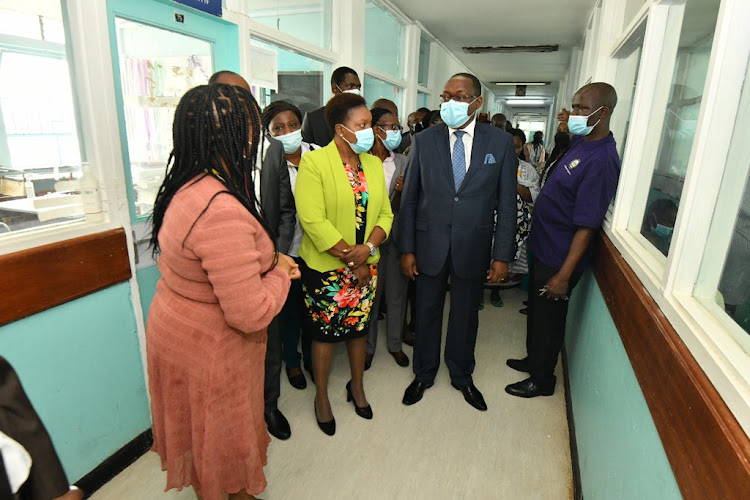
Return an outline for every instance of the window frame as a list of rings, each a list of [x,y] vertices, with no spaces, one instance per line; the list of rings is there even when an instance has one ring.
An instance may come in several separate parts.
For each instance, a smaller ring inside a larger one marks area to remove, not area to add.
[[[722,309],[693,295],[707,250],[712,254],[725,256],[729,243],[728,238],[713,241],[708,238],[725,170],[735,128],[739,126],[739,104],[743,87],[750,84],[745,78],[750,62],[750,36],[741,20],[750,17],[750,3],[739,0],[722,0],[719,10],[700,110],[669,255],[665,258],[640,233],[640,223],[657,158],[661,133],[654,137],[654,132],[662,129],[671,81],[658,76],[673,73],[685,7],[685,0],[653,0],[647,2],[625,29],[609,58],[616,61],[616,55],[634,34],[638,25],[646,21],[642,57],[631,113],[646,125],[630,129],[625,149],[619,186],[612,215],[604,224],[604,231],[642,282],[725,401],[746,433],[750,435],[750,355],[737,340],[737,335],[746,333],[725,314]],[[723,222],[729,230],[733,219]]]
[[[329,83],[334,63],[329,60],[320,58],[305,52],[292,45],[285,44],[283,45],[275,41],[269,40],[256,35],[257,34],[251,31],[250,34],[248,46],[250,52],[254,50],[261,49],[275,50],[277,48],[291,52],[306,58],[315,60],[323,66],[322,76],[323,80],[322,88],[323,96],[323,105],[330,97],[331,92]],[[255,89],[267,89],[268,87],[260,85],[250,78],[248,83]],[[252,42],[264,43],[275,47],[269,49],[266,47],[259,47]],[[278,88],[271,89],[278,92]],[[252,68],[252,62],[248,65]],[[253,75],[251,70],[250,75]]]
[[[66,40],[64,46],[69,65],[72,91],[82,157],[94,166],[98,174],[105,220],[100,222],[89,222],[84,219],[46,226],[4,235],[0,241],[0,254],[7,254],[121,227],[125,227],[128,244],[132,244],[127,198],[118,126],[111,126],[117,123],[113,71],[110,59],[106,3],[81,0],[60,1]],[[131,265],[135,264],[131,254]]]
[[[289,46],[306,51],[319,51],[323,53],[335,54],[337,47],[337,24],[340,20],[337,14],[337,7],[336,2],[341,0],[327,0],[330,7],[330,11],[326,13],[326,8],[323,9],[323,15],[330,24],[330,32],[325,35],[329,42],[330,48],[323,47],[302,39],[296,37],[283,31],[272,28],[258,21],[254,20],[251,14],[250,2],[242,0],[224,0],[226,3],[227,11],[222,17],[227,20],[240,24],[237,13],[241,13],[241,17],[245,19],[254,37],[268,37],[276,43],[287,38],[293,40],[294,45]]]
[[[400,88],[401,96],[401,102],[396,104],[398,108],[400,121],[403,122],[405,118],[403,115],[405,106],[407,90],[408,86],[406,81],[393,78],[385,78],[386,74],[385,74],[367,66],[365,72],[362,77],[362,83],[363,97],[366,90],[365,85],[365,80],[367,76],[378,79],[383,82]],[[368,107],[372,105],[372,103],[368,103]]]
[[[376,7],[381,9],[401,25],[402,40],[399,48],[402,58],[403,63],[400,69],[400,75],[393,75],[373,67],[367,64],[367,39],[363,32],[363,42],[365,50],[365,56],[363,60],[365,67],[365,73],[369,73],[373,76],[390,82],[391,80],[404,82],[399,85],[406,90],[410,70],[409,69],[410,65],[414,65],[413,61],[410,61],[408,49],[414,44],[409,29],[412,21],[391,5],[382,0],[363,0],[366,17],[367,3],[370,2]],[[416,45],[417,49],[416,62],[417,71],[418,71],[419,41],[417,40]],[[366,18],[364,21],[364,28],[366,31]],[[391,78],[383,78],[387,76]]]

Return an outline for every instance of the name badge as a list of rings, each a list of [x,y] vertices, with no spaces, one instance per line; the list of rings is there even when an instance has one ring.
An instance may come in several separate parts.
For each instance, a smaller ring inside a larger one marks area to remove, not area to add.
[[[580,163],[580,159],[574,159],[574,160],[564,167],[568,175],[572,175],[571,170],[575,169]]]

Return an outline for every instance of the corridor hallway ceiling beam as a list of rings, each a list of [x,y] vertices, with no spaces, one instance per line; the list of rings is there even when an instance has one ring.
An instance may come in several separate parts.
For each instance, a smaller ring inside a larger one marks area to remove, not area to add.
[[[566,74],[571,57],[571,49],[581,45],[596,0],[529,0],[522,2],[487,0],[465,0],[458,4],[445,0],[391,0],[392,4],[409,17],[418,21],[462,63],[466,65],[491,91],[497,98],[515,97],[515,86],[496,86],[492,82],[552,82],[550,86],[528,87],[526,95],[548,98],[550,102],[556,97],[560,82]],[[547,45],[559,45],[559,50],[552,52],[493,52],[477,54],[463,52],[464,47],[518,46],[530,46]]]

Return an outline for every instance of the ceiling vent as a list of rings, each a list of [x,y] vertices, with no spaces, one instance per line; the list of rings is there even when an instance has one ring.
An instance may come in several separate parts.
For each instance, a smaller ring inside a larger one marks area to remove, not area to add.
[[[499,53],[530,53],[557,52],[559,49],[559,45],[500,45],[496,46],[478,46],[462,47],[464,52],[472,54]]]

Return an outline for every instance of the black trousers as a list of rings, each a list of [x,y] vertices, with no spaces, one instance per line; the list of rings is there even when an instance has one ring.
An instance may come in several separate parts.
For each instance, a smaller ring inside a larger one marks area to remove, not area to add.
[[[265,412],[271,412],[277,409],[277,405],[280,394],[280,379],[282,359],[282,348],[281,319],[279,315],[268,325],[267,336],[267,348],[265,360],[265,373],[264,392]]]
[[[312,367],[311,338],[302,334],[302,328],[303,316],[308,313],[304,301],[304,293],[301,280],[293,280],[290,287],[286,302],[280,314],[281,322],[281,337],[283,346],[282,357],[287,369],[299,368],[301,364],[301,357],[297,346],[301,343],[304,367]],[[302,267],[302,259],[295,257],[295,261]]]
[[[564,339],[567,314],[569,302],[564,300],[556,300],[540,295],[540,291],[549,279],[560,270],[545,264],[536,258],[531,268],[528,292],[528,309],[526,345],[528,355],[531,378],[537,385],[547,388],[553,388],[556,382],[554,372]],[[582,276],[582,272],[575,272],[569,280],[568,298]]]
[[[451,292],[450,308],[444,356],[452,381],[462,386],[471,383],[475,364],[474,352],[478,326],[478,308],[482,292],[483,277],[470,279],[457,277],[449,257],[437,276],[430,276],[420,273],[416,279],[416,325],[413,370],[418,380],[423,383],[431,383],[436,376],[440,363],[440,353],[443,312],[448,279],[450,276]]]
[[[29,477],[19,491],[19,498],[26,500],[50,500],[68,492],[69,486],[66,476],[50,438],[42,422],[28,398],[15,371],[5,358],[0,355],[0,431],[15,440],[27,450],[33,460]],[[0,487],[0,494],[4,493]]]

